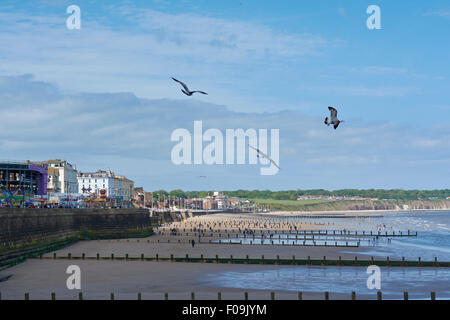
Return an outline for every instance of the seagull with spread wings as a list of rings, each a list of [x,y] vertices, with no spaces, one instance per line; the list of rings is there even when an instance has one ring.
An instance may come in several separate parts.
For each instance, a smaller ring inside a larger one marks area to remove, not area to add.
[[[337,110],[334,108],[330,106],[328,108],[330,112],[330,118],[326,117],[324,122],[327,126],[332,125],[334,126],[334,129],[337,129],[340,123],[345,121],[343,120],[338,120],[337,115]]]
[[[250,144],[249,147],[257,151],[258,155],[256,156],[259,157],[266,158],[267,159],[279,169],[281,170],[281,169],[274,160],[269,157],[264,153],[257,148],[253,147]]]
[[[181,89],[182,92],[188,96],[192,96],[195,93],[200,93],[206,95],[207,95],[207,93],[202,91],[190,91],[186,84],[172,77],[172,79],[180,84],[181,84],[184,89],[185,90]]]

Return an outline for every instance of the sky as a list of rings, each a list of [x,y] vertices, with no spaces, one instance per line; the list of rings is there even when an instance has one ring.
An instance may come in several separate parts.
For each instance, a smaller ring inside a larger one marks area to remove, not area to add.
[[[17,1],[1,0],[0,5],[0,160],[42,160],[60,158],[76,164],[79,171],[91,171],[109,168],[118,174],[125,175],[147,189],[222,190],[248,189],[377,188],[437,189],[449,188],[450,166],[450,58],[450,3],[446,1],[257,1],[235,0],[221,1],[195,0],[165,1],[65,1],[61,0]],[[271,176],[260,176],[260,165],[173,165],[170,152],[176,143],[169,138],[175,129],[184,128],[192,132],[194,120],[201,120],[205,129],[280,129],[279,173]],[[77,4],[81,11],[81,29],[70,30],[66,28],[67,6]],[[381,30],[369,30],[366,25],[368,5],[379,5],[381,12]],[[323,123],[330,105],[336,107],[343,122],[336,131]],[[193,89],[205,90],[209,95],[184,96],[171,76],[184,81]]]

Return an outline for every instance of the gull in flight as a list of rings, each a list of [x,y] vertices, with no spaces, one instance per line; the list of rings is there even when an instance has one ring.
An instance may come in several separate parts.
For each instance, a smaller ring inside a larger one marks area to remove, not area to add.
[[[343,120],[338,120],[337,115],[337,110],[334,108],[329,106],[328,109],[329,109],[331,114],[330,117],[331,118],[326,117],[324,122],[328,127],[331,123],[334,127],[334,129],[337,129],[340,123],[345,121]]]
[[[281,170],[281,168],[276,164],[274,160],[269,157],[264,153],[257,148],[253,147],[250,144],[249,147],[257,151],[258,155],[257,154],[258,159],[260,157],[265,158],[267,159],[279,169]]]
[[[188,96],[192,96],[195,93],[200,93],[206,95],[207,95],[207,93],[202,91],[190,91],[186,84],[172,77],[172,79],[180,84],[181,84],[184,89],[185,90],[181,89],[182,92]]]

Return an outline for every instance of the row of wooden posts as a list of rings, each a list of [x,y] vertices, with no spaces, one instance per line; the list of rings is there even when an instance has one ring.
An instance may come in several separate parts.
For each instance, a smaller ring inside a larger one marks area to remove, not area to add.
[[[433,290],[430,294],[430,300],[436,300],[436,294]],[[324,300],[330,300],[330,296],[329,292],[324,292]],[[303,293],[298,291],[297,296],[298,300],[303,300]],[[356,292],[352,290],[351,295],[351,300],[356,300]],[[382,300],[382,292],[378,290],[377,295],[377,300]],[[403,295],[405,301],[409,299],[409,294],[406,290]],[[270,300],[275,300],[275,292],[270,292]],[[25,292],[24,297],[25,300],[30,300],[30,294]],[[83,300],[83,293],[79,291],[78,296],[78,300]],[[56,300],[56,294],[51,292],[50,298],[52,300]],[[217,298],[218,300],[222,300],[222,293],[218,291]],[[244,292],[244,300],[248,300],[249,297],[248,292]],[[110,300],[115,300],[115,294],[110,292]],[[142,300],[142,293],[137,293],[137,300]],[[164,292],[164,300],[169,300],[169,294]],[[191,300],[195,300],[195,293],[191,291]],[[1,291],[0,293],[0,301],[2,298]]]
[[[369,231],[365,231],[333,230],[300,230],[296,231],[288,230],[255,230],[252,232],[260,234],[275,234],[290,235],[294,234],[311,235],[341,235],[364,236],[394,237],[418,236],[418,231],[412,232],[409,229],[406,234],[402,231],[397,231],[397,234],[394,230],[392,233],[378,231],[378,232]],[[239,231],[234,229],[230,230],[226,229],[218,230],[198,229],[195,232],[210,233],[243,233],[244,230]],[[164,227],[163,231],[159,231],[158,234],[163,235],[167,232],[168,234],[172,233],[168,230],[166,231]],[[192,227],[188,232],[194,232],[193,229]],[[185,227],[182,232],[186,232]]]
[[[101,257],[98,252],[95,257],[87,257],[83,252],[81,257],[75,257],[69,252],[67,256],[57,257],[56,252],[53,252],[53,259],[96,260],[119,260],[134,261],[138,260],[145,261],[194,262],[206,262],[246,264],[254,263],[261,264],[282,264],[305,265],[322,265],[353,266],[363,266],[367,265],[417,267],[417,266],[430,267],[450,267],[450,262],[438,262],[437,257],[435,257],[434,261],[422,261],[420,256],[417,261],[407,261],[403,256],[401,261],[391,261],[389,257],[386,257],[386,260],[375,260],[373,255],[370,260],[359,260],[356,255],[353,260],[343,260],[341,256],[339,256],[339,260],[328,260],[326,256],[323,256],[323,259],[313,259],[309,256],[305,259],[296,259],[295,255],[290,259],[280,259],[280,255],[277,255],[276,259],[266,259],[263,254],[260,258],[254,258],[250,259],[248,254],[245,258],[236,258],[232,255],[228,258],[221,258],[217,255],[213,258],[205,258],[203,254],[201,254],[200,258],[193,258],[186,254],[184,258],[175,258],[172,253],[169,258],[161,258],[157,253],[155,257],[145,257],[143,253],[138,257],[130,257],[128,253],[123,257],[116,257],[112,254],[106,257]],[[38,258],[42,259],[44,258],[41,254]]]
[[[306,244],[306,240],[304,240],[300,244],[296,242],[302,240],[288,240],[282,240],[281,243],[276,244],[272,239],[270,245],[279,245],[306,246],[329,247],[360,247],[360,240],[353,240],[357,244],[352,244],[345,240],[345,244],[340,244],[336,241],[325,241],[324,244],[319,244],[315,242],[317,241],[310,239],[306,239],[308,240],[312,240],[314,244]],[[208,244],[232,244],[230,245],[237,244],[241,245],[244,243],[240,239],[239,242],[235,242],[218,240],[218,242],[212,242],[212,240],[209,240]],[[254,243],[251,239],[249,245],[268,245],[266,244]],[[192,240],[184,240],[188,243],[191,243]],[[182,243],[179,238],[176,243]],[[166,243],[171,243],[169,238]],[[158,238],[157,243],[160,243],[160,240]],[[202,243],[201,241],[198,243]],[[292,241],[291,245],[290,241]]]

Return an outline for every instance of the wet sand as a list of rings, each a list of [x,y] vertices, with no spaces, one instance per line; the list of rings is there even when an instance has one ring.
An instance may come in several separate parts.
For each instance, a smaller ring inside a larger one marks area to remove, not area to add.
[[[50,299],[52,291],[56,294],[56,299],[78,299],[78,291],[69,291],[66,286],[66,267],[73,264],[80,266],[82,274],[82,290],[84,299],[109,299],[112,291],[117,299],[136,299],[139,291],[142,295],[142,299],[164,299],[164,293],[169,293],[169,299],[180,299],[187,300],[191,298],[191,292],[195,292],[195,299],[217,299],[217,292],[222,292],[222,299],[243,299],[245,290],[249,295],[249,299],[270,299],[270,292],[274,291],[277,299],[298,299],[297,292],[285,290],[260,290],[238,289],[213,281],[216,274],[227,272],[255,272],[275,270],[282,270],[292,266],[165,262],[136,261],[76,260],[29,259],[24,263],[2,271],[3,275],[13,275],[6,281],[0,282],[0,290],[3,299],[23,299],[25,291],[30,294],[30,299]],[[81,241],[69,247],[56,251],[57,256],[61,257],[70,254],[74,257],[94,257],[98,254],[103,257],[123,257],[127,254],[131,257],[154,257],[158,254],[160,258],[179,257],[198,257],[213,258],[217,255],[221,258],[247,258],[259,258],[274,259],[278,256],[282,259],[308,259],[321,259],[325,256],[327,260],[347,259],[352,260],[357,256],[359,260],[366,260],[371,258],[363,254],[371,247],[338,247],[277,245],[221,244],[209,243],[219,239],[243,235],[245,229],[252,230],[257,234],[262,231],[272,230],[271,232],[280,233],[292,230],[331,230],[339,228],[321,222],[289,221],[280,216],[260,217],[262,216],[218,214],[189,219],[185,221],[162,226],[156,230],[157,235],[142,239],[101,240]],[[303,292],[303,299],[324,299],[324,292]],[[351,299],[351,288],[348,293],[330,292],[330,299]],[[362,299],[376,299],[376,291],[371,295],[358,295]],[[441,289],[442,283],[436,281],[428,290]],[[178,228],[178,235],[169,235],[172,228]],[[196,242],[193,248],[190,242],[193,238]],[[201,243],[197,242],[200,229]],[[45,257],[51,257],[54,253],[47,253]],[[300,272],[306,269],[299,267]],[[213,279],[207,276],[213,274]]]
[[[335,259],[337,260],[340,256],[344,259],[354,259],[355,255],[360,259],[367,259],[370,257],[357,253],[366,251],[366,248],[325,247],[268,245],[212,244],[206,243],[196,243],[194,248],[185,238],[183,243],[173,243],[179,238],[175,237],[170,238],[172,243],[162,242],[158,243],[153,241],[159,238],[162,241],[167,241],[167,237],[160,237],[157,236],[144,239],[133,239],[109,240],[81,241],[69,247],[56,251],[57,256],[67,256],[69,252],[74,257],[81,257],[84,252],[87,257],[96,257],[97,252],[102,257],[110,257],[112,253],[116,257],[123,257],[127,254],[131,257],[140,257],[142,253],[146,257],[155,257],[157,253],[161,257],[169,258],[172,253],[176,257],[185,257],[187,253],[191,257],[199,257],[203,254],[204,258],[213,258],[217,255],[224,258],[229,258],[231,254],[235,258],[246,258],[247,254],[251,258],[261,258],[262,254],[266,258],[271,258],[276,259],[278,254],[281,259],[286,258],[291,259],[294,254],[297,259],[305,259],[309,256],[313,259],[322,259],[325,255],[328,260]],[[54,253],[49,253],[43,256],[51,257]],[[154,242],[147,243],[147,240]]]
[[[130,299],[135,301],[139,292],[142,299],[163,300],[166,292],[170,300],[191,300],[191,292],[195,292],[195,300],[216,300],[220,291],[224,300],[244,300],[244,292],[248,292],[248,300],[270,300],[270,293],[274,291],[276,299],[294,300],[298,299],[298,292],[286,290],[254,290],[229,288],[227,283],[213,280],[219,275],[223,278],[223,272],[246,273],[253,272],[290,271],[293,267],[286,266],[232,265],[194,263],[123,261],[89,261],[47,260],[31,259],[23,263],[7,270],[12,276],[8,281],[0,282],[0,291],[4,300],[23,300],[25,293],[29,293],[29,299],[47,300],[51,298],[51,293],[55,293],[57,299],[78,299],[78,293],[82,291],[83,299],[92,299],[105,300],[110,299],[110,293],[114,293],[114,298],[122,300]],[[74,264],[81,268],[81,290],[67,290],[66,281],[69,276],[66,272],[67,267]],[[447,283],[436,281],[431,284],[427,284],[427,292],[418,291],[411,287],[410,296],[419,293],[421,298],[428,298],[431,291],[442,292],[448,290]],[[344,281],[349,281],[348,293],[337,293],[330,290],[330,299],[350,299],[354,281],[351,277]],[[389,291],[395,290],[395,294],[384,294],[385,299],[402,299],[402,289],[395,286],[384,284],[383,289]],[[324,299],[324,292],[305,292],[301,293],[303,299]],[[376,289],[370,294],[357,294],[357,299],[376,299]],[[298,267],[298,271],[305,278],[308,269],[304,267]],[[365,273],[365,268],[360,268],[358,273]],[[360,281],[365,286],[365,278]],[[309,267],[321,270],[321,267]],[[231,287],[233,279],[229,279]]]

